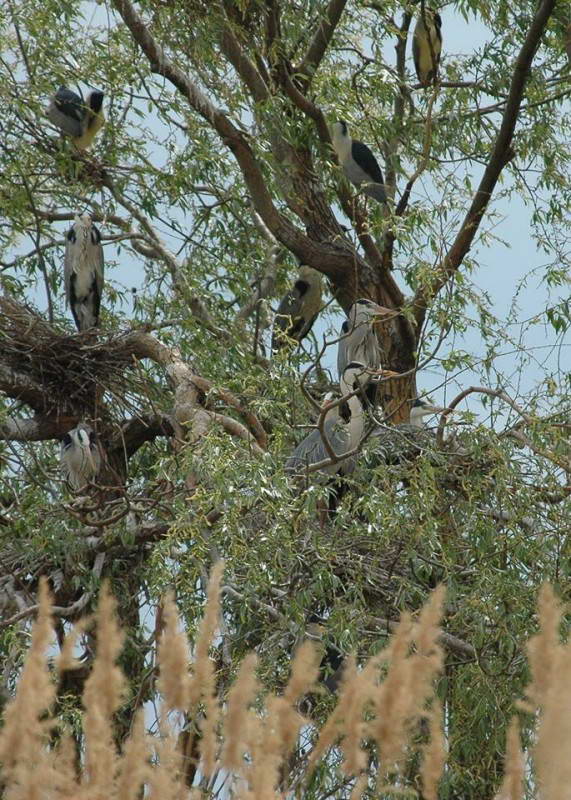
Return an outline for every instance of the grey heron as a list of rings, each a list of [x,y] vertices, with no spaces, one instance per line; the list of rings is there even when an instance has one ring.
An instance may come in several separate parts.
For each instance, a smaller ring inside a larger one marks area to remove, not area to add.
[[[100,233],[88,214],[76,217],[73,225],[67,232],[64,262],[64,278],[67,303],[70,307],[77,327],[80,332],[98,325],[101,297],[104,279],[104,259]]]
[[[321,273],[305,265],[301,265],[297,278],[293,286],[284,296],[281,300],[275,318],[271,347],[273,353],[287,345],[288,340],[294,340],[299,343],[310,331],[321,307],[322,287],[322,280]]]
[[[368,372],[363,372],[360,379],[363,388],[371,384],[374,372],[379,372],[381,365],[381,353],[376,334],[372,327],[375,320],[381,317],[393,316],[394,312],[365,298],[361,298],[351,306],[348,317],[343,323],[341,329],[341,337],[338,344],[337,361],[338,374],[340,379],[349,362],[358,362],[366,365]],[[370,397],[370,390],[368,391],[369,400],[374,403],[374,396]]]
[[[345,121],[339,120],[332,125],[332,144],[341,165],[348,180],[359,189],[362,187],[364,193],[381,203],[385,203],[387,199],[382,172],[375,157],[367,145],[357,140],[352,139],[348,132],[348,127]]]
[[[410,410],[409,425],[416,428],[422,428],[423,426],[425,416],[442,413],[447,410],[445,407],[434,405],[417,398],[414,401]]]
[[[60,465],[63,476],[74,490],[78,490],[95,478],[101,468],[101,457],[95,433],[92,428],[84,423],[79,423],[76,427],[67,432],[62,439],[60,451]]]
[[[344,421],[338,410],[338,406],[326,413],[323,429],[326,438],[336,456],[343,456],[357,447],[361,440],[364,428],[364,411],[358,396],[354,394],[346,400],[350,416],[348,421]],[[307,468],[331,457],[319,429],[315,429],[301,441],[286,461],[285,469],[290,475],[302,476],[319,473],[307,473]],[[359,389],[362,376],[366,369],[365,363],[351,362],[346,366],[340,381],[342,395],[348,395]],[[319,471],[322,475],[348,475],[354,470],[355,458],[348,458],[323,466]]]
[[[105,118],[102,109],[104,93],[98,90],[92,90],[87,96],[86,100],[76,93],[64,86],[60,86],[52,98],[47,110],[47,115],[50,121],[66,135],[70,137],[76,148],[80,150],[87,150],[91,145],[95,136],[104,124]]]
[[[413,57],[418,80],[424,88],[434,82],[437,75],[442,46],[441,19],[440,15],[433,9],[425,8],[420,13],[415,28],[413,38]]]
[[[405,464],[413,461],[424,453],[430,454],[431,463],[443,466],[442,454],[436,452],[434,432],[429,428],[423,427],[424,417],[446,411],[444,407],[433,405],[417,398],[412,404],[408,423],[402,423],[395,425],[384,425],[376,427],[371,433],[368,443],[366,459],[369,466]]]

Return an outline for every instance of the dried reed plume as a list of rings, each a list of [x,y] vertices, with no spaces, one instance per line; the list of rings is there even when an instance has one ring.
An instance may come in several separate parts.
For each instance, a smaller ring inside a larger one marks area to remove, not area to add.
[[[290,678],[281,695],[263,694],[256,676],[257,659],[253,653],[244,660],[224,701],[216,695],[214,666],[209,651],[220,618],[220,589],[223,566],[220,562],[212,571],[205,613],[194,647],[194,663],[172,596],[162,602],[162,636],[158,650],[159,674],[156,687],[163,701],[158,737],[145,731],[145,710],[140,708],[134,715],[129,735],[120,746],[114,736],[114,717],[123,702],[126,681],[117,665],[123,639],[115,616],[115,604],[106,587],[102,588],[97,615],[97,648],[90,675],[85,684],[81,758],[71,734],[53,735],[57,722],[52,713],[57,685],[49,670],[46,651],[53,642],[49,594],[44,582],[40,588],[40,610],[32,632],[32,641],[14,699],[7,705],[0,737],[1,778],[7,800],[34,800],[39,797],[57,800],[137,800],[145,786],[147,797],[163,800],[219,796],[216,784],[225,779],[224,797],[240,800],[276,800],[292,793],[302,798],[318,764],[335,747],[343,753],[342,769],[353,800],[375,787],[402,792],[406,758],[421,749],[420,777],[425,800],[436,800],[446,758],[442,709],[434,689],[444,661],[439,639],[444,590],[437,588],[415,622],[405,613],[387,646],[359,669],[354,656],[347,659],[337,704],[320,731],[313,729],[310,750],[293,774],[291,758],[303,729],[315,724],[300,713],[300,701],[317,688],[319,653],[309,641],[302,644],[293,657]],[[562,800],[567,796],[571,770],[568,752],[571,745],[571,646],[559,643],[561,611],[550,587],[544,587],[539,598],[540,631],[528,644],[532,680],[521,708],[536,715],[539,721],[533,757],[540,800]],[[520,800],[526,771],[517,721],[513,719],[507,735],[505,776],[495,800]],[[56,664],[59,673],[74,666],[73,651],[76,636],[87,628],[86,620],[66,640]],[[189,731],[184,749],[179,742],[181,712],[199,733],[196,740]],[[184,760],[193,760],[195,783],[200,779],[201,789],[187,787]]]

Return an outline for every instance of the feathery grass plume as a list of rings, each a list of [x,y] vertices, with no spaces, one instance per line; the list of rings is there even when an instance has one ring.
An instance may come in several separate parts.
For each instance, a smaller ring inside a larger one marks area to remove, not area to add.
[[[361,800],[362,797],[368,785],[368,775],[360,775],[354,786],[350,796],[350,800]]]
[[[70,733],[65,733],[61,739],[54,757],[54,769],[57,775],[55,790],[55,796],[60,800],[74,800],[80,796],[80,788],[78,784],[76,770],[76,761],[77,755],[76,748],[76,744],[73,737]]]
[[[412,658],[407,658],[412,641],[413,626],[410,614],[404,612],[394,633],[387,649],[390,662],[385,678],[377,688],[373,700],[375,717],[367,726],[367,734],[376,742],[379,760],[382,766],[378,773],[379,780],[397,767],[402,759],[409,732],[407,725],[418,701],[411,693],[413,662]]]
[[[338,704],[324,725],[308,761],[306,785],[319,759],[341,736],[344,759],[342,769],[346,775],[359,775],[367,765],[367,755],[360,743],[368,736],[374,740],[383,759],[383,770],[379,770],[378,779],[393,769],[403,758],[414,721],[426,716],[425,705],[432,698],[434,681],[442,666],[443,655],[437,641],[445,589],[439,586],[433,593],[420,614],[418,623],[414,626],[409,614],[404,613],[386,648],[369,660],[359,673],[354,658],[347,659],[339,692]],[[363,719],[364,709],[372,701],[375,718],[367,723]],[[391,662],[384,679],[379,685],[378,674],[380,665],[387,661]],[[435,742],[431,772],[436,774],[437,747]],[[416,642],[417,652],[409,653],[413,638]]]
[[[141,796],[141,787],[149,779],[151,770],[148,763],[149,753],[145,731],[144,718],[144,709],[140,708],[134,718],[130,733],[123,745],[122,754],[119,760],[116,784],[116,800],[138,800]]]
[[[444,596],[444,586],[439,586],[433,592],[421,612],[417,623],[412,627],[409,615],[404,613],[387,649],[390,659],[389,669],[374,698],[376,717],[367,728],[376,742],[379,754],[383,759],[383,769],[378,772],[379,781],[383,773],[388,774],[395,768],[399,769],[406,752],[407,744],[416,723],[425,716],[425,706],[434,693],[434,681],[442,668],[443,654],[438,641]],[[414,639],[416,651],[409,655],[409,646]]]
[[[416,646],[416,651],[410,658],[412,662],[410,691],[413,696],[420,699],[425,698],[432,694],[434,679],[442,670],[444,659],[444,653],[437,640],[441,633],[440,622],[442,617],[445,594],[445,586],[441,584],[432,591],[428,601],[423,607],[413,631],[413,636]]]
[[[279,782],[280,767],[287,759],[298,738],[301,727],[310,721],[294,708],[300,698],[314,688],[319,669],[319,659],[316,647],[309,641],[305,641],[297,650],[292,663],[290,678],[281,697],[271,695],[267,701],[267,715],[258,731],[259,738],[252,764],[251,781],[255,796],[261,799],[275,796],[275,790]]]
[[[216,754],[216,730],[219,713],[213,664],[209,656],[209,649],[218,625],[220,613],[220,590],[224,564],[221,559],[212,569],[207,591],[208,597],[203,618],[200,625],[195,654],[195,660],[188,694],[189,710],[196,706],[201,698],[204,704],[205,716],[201,723],[202,737],[200,743],[201,769],[206,778],[210,778],[214,770]]]
[[[187,791],[182,778],[182,754],[178,748],[176,735],[172,731],[155,742],[156,762],[152,770],[148,774],[149,800],[181,800],[187,797]]]
[[[73,628],[65,637],[58,656],[56,660],[56,667],[59,673],[77,668],[82,665],[73,655],[79,637],[91,626],[93,620],[92,616],[85,616],[74,624]]]
[[[41,718],[53,704],[55,697],[55,688],[48,669],[46,651],[53,637],[51,614],[51,601],[46,579],[42,578],[40,582],[38,615],[32,629],[31,644],[22,670],[15,697],[7,704],[4,714],[4,725],[0,733],[0,762],[2,766],[2,779],[5,785],[4,796],[10,800],[35,797],[38,790],[40,776],[46,793],[54,786],[57,776],[53,767],[53,758],[45,747],[52,724],[49,720]]]
[[[170,710],[187,708],[189,703],[190,677],[188,672],[189,664],[189,649],[186,635],[180,631],[180,622],[176,605],[171,592],[164,598],[162,607],[164,627],[158,650],[158,662],[160,670],[157,686],[164,699],[166,707]]]
[[[278,779],[278,770],[274,759],[268,758],[264,738],[266,734],[266,727],[260,716],[256,716],[252,720],[249,728],[247,741],[251,762],[246,772],[246,779],[249,787],[244,786],[239,795],[240,800],[279,800],[279,795],[274,788]]]
[[[559,670],[559,662],[563,654],[559,641],[560,637],[559,632],[562,614],[562,609],[555,595],[552,586],[548,583],[544,583],[540,589],[538,599],[538,614],[540,621],[540,631],[528,640],[527,647],[528,660],[532,676],[532,681],[526,688],[526,695],[529,701],[527,705],[523,703],[519,704],[522,709],[533,712],[543,703],[552,685],[553,674]]]
[[[537,782],[542,800],[567,800],[571,783],[571,762],[569,751],[571,740],[571,716],[569,712],[571,705],[571,641],[565,645],[559,644],[559,625],[561,617],[561,609],[551,587],[547,585],[541,589],[539,600],[540,631],[528,644],[529,659],[532,673],[532,682],[526,689],[526,694],[540,711],[536,742],[532,752]]]
[[[312,641],[305,641],[297,648],[291,668],[291,675],[281,698],[277,698],[281,702],[276,706],[277,716],[275,722],[282,744],[282,751],[284,755],[295,745],[300,727],[309,721],[294,708],[303,696],[316,688],[315,684],[318,678],[320,658],[316,647]]]
[[[506,741],[506,753],[504,767],[504,776],[499,791],[495,796],[494,800],[522,800],[523,796],[525,763],[523,754],[520,743],[520,734],[518,721],[516,717],[512,717],[508,730]]]
[[[228,694],[226,712],[224,722],[223,748],[220,761],[222,768],[236,772],[242,772],[245,766],[244,757],[246,746],[246,741],[249,735],[252,713],[248,708],[254,701],[259,688],[259,684],[255,674],[258,661],[255,653],[249,653],[241,664],[236,678]]]
[[[122,646],[123,636],[117,623],[115,611],[116,603],[109,591],[108,583],[104,582],[101,588],[97,613],[97,647],[90,676],[86,680],[83,696],[84,710],[84,732],[86,740],[86,750],[84,784],[88,791],[90,798],[109,797],[112,793],[114,776],[117,764],[117,758],[113,736],[113,715],[121,704],[125,686],[125,680],[120,668],[116,665]]]
[[[438,698],[434,698],[432,707],[428,715],[429,730],[430,740],[423,748],[423,757],[420,772],[422,784],[422,795],[425,800],[438,800],[438,787],[446,761],[446,745],[443,730],[443,720],[442,707]],[[508,796],[507,800],[517,800]]]
[[[347,774],[356,774],[357,770],[365,767],[365,756],[358,743],[362,737],[361,722],[363,701],[361,695],[362,675],[358,673],[355,657],[349,654],[345,660],[343,674],[339,688],[339,696],[337,704],[324,724],[308,759],[306,778],[307,783],[320,758],[332,747],[345,730],[349,736],[349,726],[346,720],[352,715],[358,727],[357,742],[357,753],[354,747],[350,748],[351,756],[345,754],[346,762],[351,759],[352,767],[346,769]]]

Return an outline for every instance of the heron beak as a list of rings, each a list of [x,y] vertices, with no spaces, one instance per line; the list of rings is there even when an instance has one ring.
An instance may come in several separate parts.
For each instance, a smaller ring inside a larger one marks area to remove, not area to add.
[[[381,318],[392,317],[396,315],[395,310],[376,304],[372,304],[371,308],[375,311],[375,316]]]
[[[448,409],[447,407],[443,407],[434,405],[431,405],[423,408],[423,415],[438,414],[446,413],[447,415],[456,412],[452,409]]]

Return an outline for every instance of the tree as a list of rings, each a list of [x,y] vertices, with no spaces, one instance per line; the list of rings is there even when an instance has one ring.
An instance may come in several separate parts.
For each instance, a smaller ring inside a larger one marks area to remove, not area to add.
[[[528,237],[547,255],[540,279],[557,292],[565,281],[569,172],[568,76],[564,48],[568,21],[554,0],[516,4],[454,1],[444,11],[444,54],[438,84],[423,90],[414,82],[407,47],[419,5],[336,0],[302,3],[113,0],[108,7],[47,2],[8,5],[2,12],[2,270],[0,382],[2,393],[2,641],[8,690],[21,658],[19,636],[33,614],[39,575],[51,577],[60,642],[71,621],[90,605],[101,576],[109,576],[119,597],[121,622],[129,627],[123,663],[132,691],[117,726],[120,739],[136,709],[154,696],[156,675],[146,659],[154,636],[138,626],[143,611],[160,630],[160,596],[172,584],[190,632],[201,606],[209,565],[225,556],[224,625],[218,654],[220,686],[226,685],[246,651],[257,650],[262,680],[276,689],[285,681],[289,656],[316,614],[327,646],[363,658],[380,648],[403,608],[418,609],[438,581],[449,588],[445,620],[446,678],[438,688],[446,709],[450,754],[443,797],[492,797],[499,781],[507,711],[526,680],[521,644],[528,633],[536,588],[543,579],[565,580],[569,517],[568,374],[537,366],[536,384],[518,395],[498,383],[500,350],[516,311],[497,318],[490,298],[469,281],[494,236],[494,199],[521,199],[533,209]],[[300,426],[316,413],[309,401],[329,388],[337,325],[335,303],[345,310],[362,295],[394,310],[393,320],[378,327],[384,367],[401,375],[382,379],[380,414],[390,424],[406,421],[420,370],[437,366],[446,381],[460,381],[466,367],[481,376],[481,386],[467,387],[457,401],[477,395],[498,416],[494,425],[469,423],[444,439],[440,433],[407,457],[397,454],[394,436],[381,454],[359,457],[350,490],[322,530],[315,510],[326,488],[292,489],[282,469]],[[62,303],[62,236],[77,212],[86,208],[103,231],[108,276],[101,331],[73,334]],[[324,273],[334,302],[322,312],[320,332],[304,350],[267,359],[269,309],[292,281],[296,259]],[[76,152],[45,123],[44,108],[57,85],[103,88],[107,123],[90,152]],[[378,206],[346,183],[331,151],[328,124],[343,117],[381,159],[390,203]],[[95,424],[106,466],[85,497],[73,499],[58,479],[56,440],[82,419]],[[485,25],[488,37],[483,49],[458,57],[446,34],[446,18]],[[560,348],[570,320],[567,302],[535,309],[554,348]],[[72,726],[85,669],[58,693],[62,711]],[[469,353],[453,343],[468,328],[467,309],[474,309],[480,336]],[[114,280],[116,270],[141,284],[134,298]],[[317,723],[332,700],[324,695],[312,710]],[[414,762],[404,779],[415,786]]]

